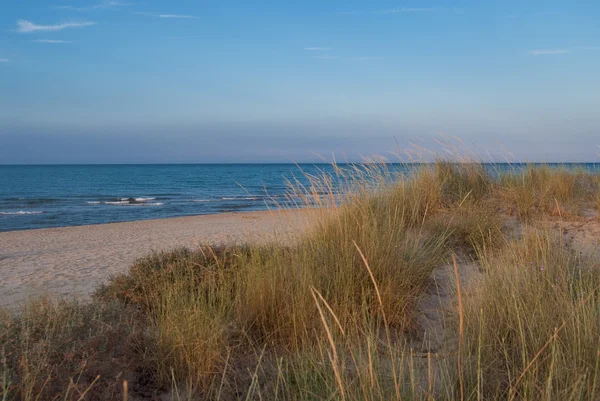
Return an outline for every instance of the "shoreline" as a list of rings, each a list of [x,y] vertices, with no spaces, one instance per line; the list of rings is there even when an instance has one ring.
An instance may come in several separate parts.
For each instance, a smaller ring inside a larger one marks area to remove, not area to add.
[[[48,227],[30,228],[11,230],[0,231],[0,235],[18,232],[47,231],[68,229],[86,227],[98,227],[122,224],[129,224],[160,221],[171,221],[177,219],[186,219],[205,218],[219,216],[242,215],[261,214],[265,213],[292,212],[308,209],[306,208],[298,208],[288,209],[281,208],[277,209],[254,210],[246,211],[230,211],[214,213],[185,215],[181,216],[161,217],[141,219],[136,220],[118,221],[99,223],[72,225],[58,226]]]
[[[286,240],[306,230],[311,222],[311,209],[291,209],[285,210],[236,212],[88,225],[50,228],[45,228],[0,232],[0,273],[3,279],[0,285],[0,308],[14,309],[29,297],[48,293],[52,295],[85,297],[101,284],[114,275],[125,272],[135,260],[156,251],[169,250],[180,247],[192,247],[202,244],[229,244],[249,242],[267,242],[273,240]]]

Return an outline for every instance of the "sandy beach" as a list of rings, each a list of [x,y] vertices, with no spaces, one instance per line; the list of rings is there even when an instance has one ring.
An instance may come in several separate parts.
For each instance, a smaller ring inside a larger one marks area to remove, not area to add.
[[[6,232],[0,233],[0,270],[2,277],[0,284],[0,307],[14,308],[29,296],[44,293],[84,297],[113,275],[126,271],[133,261],[154,251],[168,250],[178,247],[194,247],[200,244],[211,244],[257,242],[275,239],[286,240],[307,228],[310,222],[310,210],[299,210],[232,213],[83,226]]]

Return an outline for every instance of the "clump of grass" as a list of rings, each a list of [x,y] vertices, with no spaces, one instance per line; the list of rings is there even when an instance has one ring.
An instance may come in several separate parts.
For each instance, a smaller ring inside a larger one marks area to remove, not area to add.
[[[136,348],[144,343],[143,334],[137,320],[132,312],[115,303],[101,303],[81,304],[76,302],[56,301],[45,298],[30,303],[18,314],[5,314],[0,320],[0,394],[3,400],[48,400],[52,399],[75,400],[85,399],[92,400],[103,400],[121,397],[123,379],[135,382],[152,373],[145,370],[145,361],[136,352]]]
[[[538,203],[539,205],[538,196],[534,188],[518,180],[516,176],[512,176],[509,178],[504,178],[501,182],[502,190],[498,190],[500,203],[499,207],[508,207],[514,210],[515,214],[523,221],[530,222],[539,214]],[[512,210],[508,212],[512,214]]]
[[[503,222],[501,216],[489,207],[472,202],[468,202],[458,207],[449,209],[433,217],[428,221],[427,226],[428,230],[435,233],[441,233],[446,239],[446,247],[455,253],[463,253],[473,256],[477,256],[477,253],[483,250],[498,248],[505,243],[505,237],[502,231]]]
[[[452,368],[444,361],[439,361],[433,354],[428,357],[413,351],[405,344],[395,344],[390,347],[381,344],[382,340],[374,333],[364,333],[360,341],[346,342],[342,339],[336,339],[337,360],[333,361],[327,355],[332,352],[331,347],[322,345],[311,353],[297,355],[297,359],[282,359],[277,370],[280,378],[276,384],[274,394],[280,394],[279,399],[314,400],[335,399],[357,400],[429,400],[433,399],[453,400],[455,375],[447,376]]]
[[[497,197],[515,208],[519,217],[526,221],[530,221],[540,214],[547,213],[558,216],[569,214],[577,215],[585,204],[591,203],[598,192],[600,182],[597,176],[581,171],[572,171],[561,168],[552,168],[546,165],[527,166],[523,171],[501,175],[497,192]]]
[[[135,263],[128,274],[115,277],[110,284],[99,289],[95,295],[100,300],[117,300],[129,306],[133,306],[143,311],[148,318],[154,342],[147,350],[153,355],[158,384],[163,387],[172,384],[173,379],[185,384],[187,389],[194,392],[207,387],[223,369],[229,345],[235,343],[243,334],[244,317],[240,315],[243,306],[241,298],[248,280],[248,269],[252,264],[261,265],[260,261],[270,256],[269,249],[258,247],[228,247],[213,248],[206,246],[194,251],[184,249],[152,255]]]
[[[468,298],[465,304],[465,362],[463,367],[470,392],[479,399],[597,399],[598,385],[600,339],[597,334],[600,330],[599,307],[600,274],[594,261],[585,260],[570,253],[559,240],[546,233],[536,232],[512,243],[500,252],[487,252],[481,255],[482,266],[486,272],[486,278],[474,297]]]
[[[423,171],[416,175],[405,178],[391,186],[376,189],[378,192],[365,190],[351,194],[348,202],[340,207],[331,219],[323,218],[301,244],[303,256],[301,264],[314,278],[313,284],[333,306],[342,322],[354,321],[365,312],[365,307],[376,320],[380,313],[380,309],[375,301],[373,289],[365,287],[368,277],[356,248],[360,248],[370,262],[374,276],[382,285],[381,291],[385,312],[391,324],[407,329],[411,324],[415,300],[427,284],[432,270],[444,260],[445,254],[443,233],[437,236],[427,236],[422,227],[429,214],[434,215],[439,207],[440,187],[429,171]]]
[[[434,165],[436,180],[442,185],[442,197],[444,202],[447,206],[457,202],[461,202],[465,200],[476,201],[483,199],[489,193],[492,183],[489,175],[482,164],[472,161],[457,163],[445,160],[438,160]]]

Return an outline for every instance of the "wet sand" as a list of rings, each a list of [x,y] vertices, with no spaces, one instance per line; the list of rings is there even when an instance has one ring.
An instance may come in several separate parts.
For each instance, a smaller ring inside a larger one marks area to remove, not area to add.
[[[309,227],[312,213],[309,209],[300,210],[232,213],[85,226],[18,231],[0,233],[0,307],[15,308],[29,296],[45,293],[84,297],[112,276],[126,271],[135,260],[152,252],[182,247],[195,247],[202,244],[212,244],[258,242],[276,240],[287,241]]]

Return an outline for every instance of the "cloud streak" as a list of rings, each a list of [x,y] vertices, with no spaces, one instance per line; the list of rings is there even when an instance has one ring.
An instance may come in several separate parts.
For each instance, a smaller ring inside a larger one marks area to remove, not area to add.
[[[512,14],[507,17],[511,19],[530,18],[546,17],[559,16],[564,15],[564,13],[556,11],[545,11],[543,12],[538,12],[526,14]]]
[[[384,58],[385,57],[377,56],[360,56],[356,57],[352,57],[348,59],[351,60],[356,61],[375,60],[383,60]]]
[[[328,51],[332,49],[328,47],[327,47],[305,47],[304,50],[307,51]]]
[[[17,20],[17,32],[22,33],[50,32],[59,31],[70,28],[78,28],[91,26],[96,25],[96,23],[87,21],[77,22],[72,22],[60,24],[52,25],[39,25],[27,20]]]
[[[55,6],[54,8],[81,12],[102,9],[117,9],[121,7],[130,6],[135,5],[132,3],[128,3],[112,0],[114,1],[104,1],[98,4],[93,5],[85,7],[77,7],[66,5],[68,6]]]
[[[561,55],[570,53],[571,51],[567,49],[538,49],[536,50],[532,50],[528,53],[533,56],[552,55]]]
[[[427,13],[445,11],[453,12],[456,14],[460,14],[464,13],[464,10],[460,8],[432,7],[395,7],[397,8],[385,9],[381,10],[361,11],[342,11],[335,13],[338,15],[365,15],[369,14],[374,15],[397,14],[420,13]]]
[[[64,44],[73,43],[70,41],[61,40],[45,39],[40,39],[36,40],[34,40],[32,41],[36,43],[53,44]]]
[[[407,13],[411,13],[430,12],[440,10],[439,8],[433,7],[398,7],[391,9],[374,11],[373,13],[380,14],[386,14]]]
[[[600,46],[576,46],[578,47],[568,48],[546,49],[538,49],[529,51],[529,54],[533,56],[556,55],[561,55],[575,53],[581,51],[600,51]]]
[[[349,57],[345,57],[326,55],[321,55],[319,56],[314,56],[313,59],[330,60],[351,61],[358,61],[379,60],[383,60],[384,58],[385,57],[375,56],[365,56]]]
[[[0,63],[6,63],[10,62],[10,60],[6,58],[0,58]]]
[[[196,16],[177,14],[161,14],[142,12],[136,12],[133,14],[138,15],[145,16],[149,17],[167,19],[197,19],[197,17]]]

